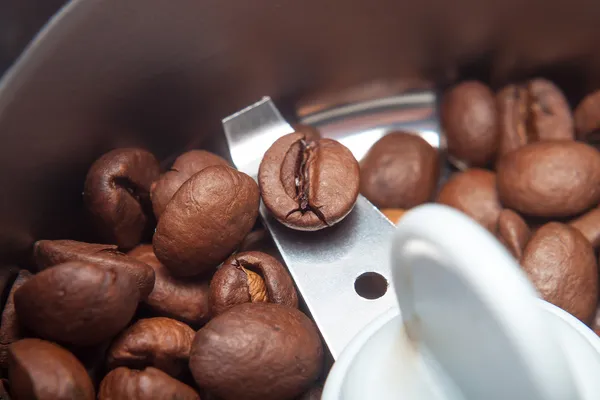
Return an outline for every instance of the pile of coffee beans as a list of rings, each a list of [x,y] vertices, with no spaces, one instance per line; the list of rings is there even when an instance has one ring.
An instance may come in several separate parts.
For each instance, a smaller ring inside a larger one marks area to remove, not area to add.
[[[482,82],[463,82],[447,90],[442,101],[442,121],[454,174],[440,183],[446,158],[419,136],[409,132],[391,132],[375,143],[359,164],[347,148],[308,126],[296,125],[294,133],[281,137],[266,151],[259,169],[258,181],[232,167],[228,161],[203,149],[182,153],[164,174],[155,155],[138,148],[115,149],[102,156],[91,166],[84,183],[83,198],[96,239],[90,242],[70,240],[39,240],[34,244],[29,268],[0,267],[0,290],[3,295],[0,334],[0,398],[29,399],[112,399],[319,400],[327,363],[318,329],[304,312],[293,282],[269,236],[257,221],[260,199],[275,219],[292,229],[306,231],[325,229],[343,220],[352,210],[360,191],[394,223],[410,208],[433,201],[454,207],[478,222],[499,240],[518,261],[542,296],[594,328],[598,297],[598,262],[596,249],[600,244],[600,152],[590,144],[600,129],[600,92],[588,95],[573,113],[560,89],[548,80],[536,79],[504,87],[496,93]]]
[[[453,207],[469,216],[498,238],[518,261],[542,297],[572,314],[600,334],[600,313],[596,317],[598,305],[598,249],[600,237],[600,153],[595,144],[600,127],[600,90],[585,97],[573,112],[561,89],[548,80],[539,78],[506,86],[496,92],[480,81],[464,81],[450,88],[443,95],[441,113],[443,130],[447,137],[447,156],[455,170],[445,182],[437,182],[440,175],[438,155],[422,138],[402,132],[388,134],[376,143],[361,162],[361,192],[391,219],[397,221],[404,211],[419,204],[433,201]]]
[[[295,285],[267,233],[257,223],[260,198],[279,221],[296,230],[319,230],[338,223],[352,210],[359,193],[359,164],[348,149],[334,140],[322,139],[312,127],[297,126],[297,132],[280,138],[264,156],[257,181],[232,167],[225,159],[203,150],[192,150],[179,156],[168,172],[161,173],[158,161],[152,153],[136,148],[115,149],[99,158],[89,169],[84,185],[83,199],[97,238],[95,243],[70,240],[38,240],[31,249],[32,271],[11,267],[0,268],[0,285],[5,296],[0,331],[0,366],[3,376],[1,391],[15,399],[187,399],[319,399],[325,370],[324,348],[316,326],[300,309]]]

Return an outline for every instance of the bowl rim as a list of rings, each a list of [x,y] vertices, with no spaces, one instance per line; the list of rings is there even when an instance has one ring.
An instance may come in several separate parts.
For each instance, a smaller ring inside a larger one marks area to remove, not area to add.
[[[352,340],[349,344],[342,352],[340,356],[333,366],[326,380],[323,391],[322,400],[341,400],[340,395],[346,375],[353,361],[367,343],[372,336],[389,323],[397,318],[402,318],[399,308],[394,307],[378,317],[357,335]],[[578,319],[562,309],[540,298],[535,300],[544,311],[560,320],[580,335],[597,353],[600,358],[600,337],[593,332],[591,328],[586,325]]]

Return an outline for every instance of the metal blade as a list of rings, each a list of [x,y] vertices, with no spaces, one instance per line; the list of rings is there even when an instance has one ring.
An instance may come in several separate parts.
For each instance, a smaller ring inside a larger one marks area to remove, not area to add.
[[[329,228],[315,232],[301,232],[287,228],[270,216],[268,210],[261,204],[261,215],[277,246],[332,355],[336,358],[355,335],[375,318],[397,304],[392,291],[388,289],[382,297],[371,300],[360,296],[354,288],[358,278],[368,284],[370,280],[385,280],[384,287],[391,281],[390,258],[390,239],[395,227],[364,197],[360,195],[353,211],[341,222]],[[233,161],[238,169],[256,178],[260,162],[264,153],[278,137],[293,132],[292,127],[284,120],[270,98],[266,97],[255,104],[223,120],[223,125]]]

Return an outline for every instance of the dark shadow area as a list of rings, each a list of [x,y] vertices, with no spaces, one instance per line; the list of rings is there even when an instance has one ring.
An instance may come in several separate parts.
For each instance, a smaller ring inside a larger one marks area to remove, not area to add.
[[[43,27],[50,17],[56,13],[66,1],[62,0],[2,0],[0,3],[0,77],[4,74],[39,30]]]

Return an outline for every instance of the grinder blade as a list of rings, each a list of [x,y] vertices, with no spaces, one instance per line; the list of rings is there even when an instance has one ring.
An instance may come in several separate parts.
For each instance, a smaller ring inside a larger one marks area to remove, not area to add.
[[[384,215],[360,194],[354,209],[343,221],[329,228],[314,232],[301,232],[286,227],[273,218],[262,203],[260,211],[264,225],[268,229],[333,357],[337,358],[345,347],[355,335],[377,317],[397,304],[393,291],[389,288],[376,299],[360,297],[355,286],[370,280],[383,282],[383,286],[387,287],[391,281],[390,247],[394,226]],[[294,131],[281,115],[269,97],[265,97],[256,103],[224,119],[223,126],[233,161],[238,169],[256,179],[260,162],[265,152],[279,137]]]

